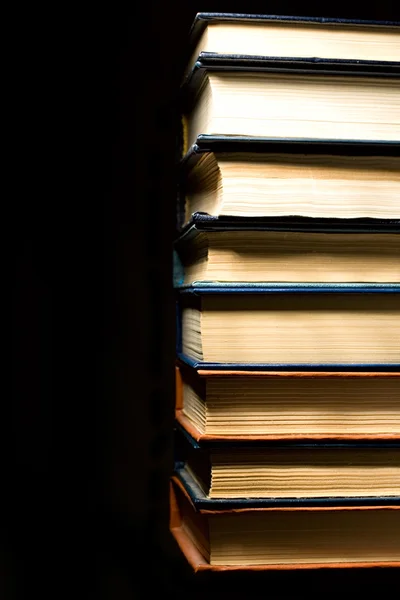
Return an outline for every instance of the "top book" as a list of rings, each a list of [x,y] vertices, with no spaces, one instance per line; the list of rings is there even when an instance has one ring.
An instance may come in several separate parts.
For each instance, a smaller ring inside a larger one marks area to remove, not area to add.
[[[244,14],[215,13],[198,13],[192,25],[189,43],[192,53],[187,65],[186,75],[192,70],[201,53],[208,53],[220,55],[235,55],[259,57],[292,58],[317,58],[350,61],[399,62],[400,58],[400,23],[391,21],[375,21],[309,17]]]
[[[180,100],[182,119],[179,151],[182,157],[204,136],[221,137],[237,142],[239,138],[267,140],[310,140],[363,143],[368,142],[386,144],[400,141],[400,23],[249,15],[223,15],[199,13],[192,27],[188,52],[191,56],[182,82]]]

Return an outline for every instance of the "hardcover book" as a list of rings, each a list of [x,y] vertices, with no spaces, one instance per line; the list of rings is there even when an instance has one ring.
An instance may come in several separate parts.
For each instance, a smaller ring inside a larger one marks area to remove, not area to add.
[[[175,243],[176,259],[174,274],[176,287],[201,282],[295,282],[331,283],[336,282],[348,283],[361,282],[400,283],[400,220],[397,225],[392,221],[366,223],[315,219],[299,221],[270,219],[267,223],[261,219],[198,219],[196,214]]]
[[[175,431],[175,471],[196,504],[198,499],[209,508],[222,504],[236,507],[265,505],[289,505],[320,502],[326,504],[342,504],[350,501],[354,505],[362,505],[365,501],[377,504],[400,504],[400,443],[386,442],[320,442],[316,443],[293,441],[286,442],[231,440],[203,442],[198,443],[183,429],[178,425]]]
[[[367,76],[350,72],[336,73],[311,72],[307,73],[267,68],[255,71],[249,69],[236,71],[221,67],[215,70],[203,69],[200,77],[189,79],[183,91],[182,107],[183,119],[183,156],[201,135],[206,135],[249,139],[256,138],[273,139],[358,141],[383,143],[398,142],[400,138],[400,73]]]
[[[304,369],[329,371],[331,367],[341,370],[367,370],[400,371],[400,284],[262,284],[204,283],[180,288],[177,293],[178,357],[194,367],[235,370],[241,369],[298,370]]]
[[[335,568],[400,567],[400,506],[363,506],[275,507],[232,509],[209,510],[196,508],[179,479],[172,477],[170,486],[170,530],[194,571],[298,569]]]
[[[324,143],[260,140],[247,141],[228,136],[219,137],[201,135],[180,164],[180,187],[179,226],[186,224],[198,213],[212,217],[257,217],[276,219],[310,218],[317,221],[327,219],[332,226],[332,219],[351,220],[400,220],[400,195],[400,139],[389,144],[328,142]]]
[[[199,442],[220,442],[232,440],[270,440],[274,441],[307,440],[349,440],[400,441],[400,372],[359,372],[255,371],[197,370],[179,362],[176,368],[176,420],[192,438]]]

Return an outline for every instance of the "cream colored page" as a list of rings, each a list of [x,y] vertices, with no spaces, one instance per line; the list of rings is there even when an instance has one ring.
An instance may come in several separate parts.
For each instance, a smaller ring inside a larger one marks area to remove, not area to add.
[[[209,119],[198,123],[191,133],[192,142],[199,133],[253,136],[260,137],[310,139],[377,140],[400,141],[400,81],[392,79],[332,77],[264,74],[210,73],[209,78],[212,89],[213,101]]]
[[[211,281],[250,281],[315,282],[400,282],[400,234],[309,234],[293,232],[237,232],[233,236],[230,232],[223,232],[210,236],[209,260],[200,262],[198,270],[187,270],[186,275],[199,276]]]
[[[355,448],[349,451],[321,449],[313,450],[299,448],[295,451],[270,449],[258,454],[250,452],[246,453],[233,452],[229,455],[216,452],[212,454],[212,483],[210,493],[211,498],[236,497],[317,497],[396,496],[400,495],[400,451],[384,449],[376,451]]]
[[[197,47],[197,52],[203,49],[209,52],[279,57],[301,57],[305,58],[316,57],[334,59],[355,59],[380,61],[400,61],[400,33],[399,28],[350,27],[342,25],[312,24],[289,24],[279,23],[257,24],[226,24],[209,24],[208,29],[208,37]]]
[[[305,378],[301,377],[272,379],[263,377],[225,378],[211,378],[207,383],[207,432],[214,435],[223,432],[234,434],[274,434],[281,433],[288,434],[297,433],[320,434],[327,433],[332,435],[358,433],[400,433],[400,378],[395,377],[385,378]]]
[[[223,182],[223,202],[220,210],[221,214],[237,216],[244,214],[253,216],[296,215],[319,217],[351,218],[358,217],[391,218],[400,218],[400,159],[396,157],[381,158],[377,157],[292,157],[272,156],[262,161],[250,160],[229,160],[221,157],[220,166]]]
[[[396,294],[280,294],[203,296],[202,345],[204,362],[234,362],[317,364],[321,363],[346,364],[371,363],[400,364],[400,296]]]
[[[282,564],[299,564],[333,562],[355,562],[400,561],[400,510],[359,510],[337,511],[275,511],[260,513],[210,516],[210,530],[211,564],[217,565]]]

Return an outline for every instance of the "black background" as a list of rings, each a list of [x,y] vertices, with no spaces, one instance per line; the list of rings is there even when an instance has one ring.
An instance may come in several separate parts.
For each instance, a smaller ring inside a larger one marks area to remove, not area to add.
[[[6,595],[49,591],[57,599],[68,589],[70,597],[146,598],[155,593],[182,598],[312,597],[344,590],[369,594],[375,588],[389,592],[400,574],[392,570],[261,573],[239,577],[226,574],[192,575],[168,531],[168,479],[171,471],[174,394],[174,305],[172,287],[172,243],[175,236],[177,93],[186,57],[188,31],[197,11],[238,12],[391,20],[399,19],[394,2],[359,3],[217,2],[158,2],[150,0],[139,5],[108,7],[95,49],[84,62],[84,77],[94,65],[101,81],[92,105],[82,105],[83,123],[95,112],[97,133],[88,144],[84,123],[73,148],[91,162],[90,181],[84,189],[69,188],[61,210],[50,210],[53,226],[44,225],[50,206],[37,196],[15,238],[16,272],[14,306],[14,377],[15,393],[13,428],[15,464],[10,472],[11,502],[5,517],[9,538],[4,555]],[[67,180],[58,181],[54,188],[54,203]],[[54,128],[65,118],[62,113],[55,115]],[[110,178],[110,143],[112,170]]]

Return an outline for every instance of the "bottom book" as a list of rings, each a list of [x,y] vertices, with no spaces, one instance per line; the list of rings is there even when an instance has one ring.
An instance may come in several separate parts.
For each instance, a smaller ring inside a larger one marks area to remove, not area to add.
[[[173,475],[170,490],[170,530],[194,571],[215,570],[248,570],[382,567],[400,567],[400,506],[314,507],[224,509],[222,503],[217,511],[196,509],[182,483]]]

